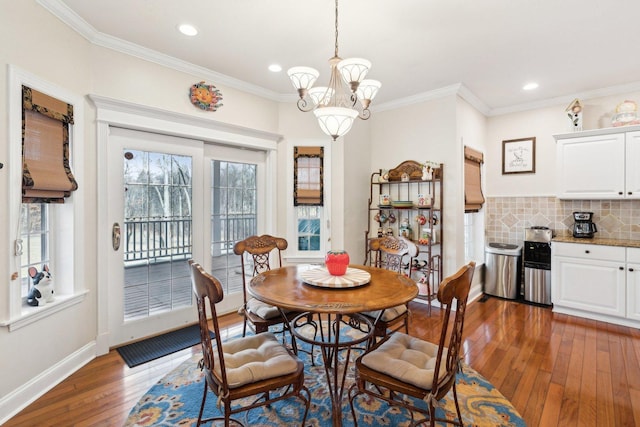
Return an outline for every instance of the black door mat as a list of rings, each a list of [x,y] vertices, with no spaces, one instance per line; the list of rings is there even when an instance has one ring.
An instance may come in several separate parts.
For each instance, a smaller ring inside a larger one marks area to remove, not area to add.
[[[200,343],[200,332],[199,325],[195,324],[184,328],[117,348],[118,352],[129,367],[134,367],[192,346]]]

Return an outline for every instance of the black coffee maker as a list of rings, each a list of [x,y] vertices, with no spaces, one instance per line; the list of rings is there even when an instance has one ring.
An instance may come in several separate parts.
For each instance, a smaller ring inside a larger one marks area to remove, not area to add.
[[[573,237],[578,238],[593,238],[597,230],[596,224],[592,222],[593,212],[573,212],[575,222],[573,228]]]

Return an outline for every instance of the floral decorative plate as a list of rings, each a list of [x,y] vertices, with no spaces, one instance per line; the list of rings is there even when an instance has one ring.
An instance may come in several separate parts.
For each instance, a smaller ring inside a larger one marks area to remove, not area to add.
[[[213,85],[208,85],[203,81],[202,81],[191,86],[190,91],[190,99],[192,104],[201,109],[207,111],[215,111],[222,106],[222,93]]]

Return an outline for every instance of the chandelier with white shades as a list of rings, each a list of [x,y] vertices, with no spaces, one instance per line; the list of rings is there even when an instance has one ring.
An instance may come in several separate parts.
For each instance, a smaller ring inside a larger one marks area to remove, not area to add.
[[[298,108],[304,112],[313,111],[322,130],[334,140],[348,133],[356,117],[366,121],[370,116],[369,106],[382,84],[378,81],[365,78],[371,66],[371,62],[361,58],[355,58],[341,59],[338,54],[338,0],[335,0],[335,49],[334,56],[329,59],[331,70],[328,86],[313,86],[319,76],[319,72],[312,68],[304,66],[293,67],[288,70],[288,74],[300,97],[297,103]]]

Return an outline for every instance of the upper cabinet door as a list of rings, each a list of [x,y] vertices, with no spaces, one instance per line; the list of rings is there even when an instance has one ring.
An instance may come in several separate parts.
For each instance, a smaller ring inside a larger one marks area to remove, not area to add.
[[[637,165],[640,165],[640,131],[626,133],[626,187],[625,189],[627,198],[640,198],[640,167]]]
[[[625,198],[625,136],[623,132],[614,134],[561,139],[557,141],[557,194],[559,199],[620,199]]]

